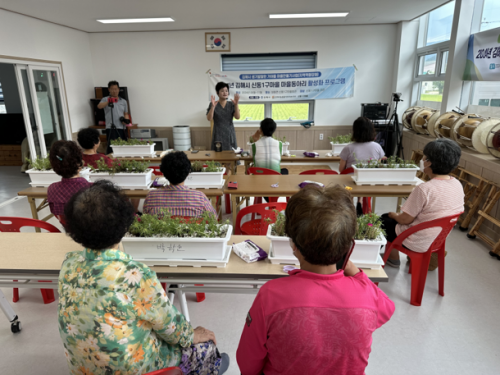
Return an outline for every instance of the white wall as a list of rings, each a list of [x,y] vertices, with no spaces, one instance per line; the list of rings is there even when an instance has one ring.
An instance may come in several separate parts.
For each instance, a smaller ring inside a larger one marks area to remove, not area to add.
[[[220,53],[205,52],[204,31],[179,31],[175,32],[99,33],[90,35],[90,40],[95,86],[105,86],[109,80],[118,80],[122,86],[128,86],[133,120],[142,127],[155,126],[172,126],[178,124],[188,124],[192,126],[210,126],[205,116],[209,100],[207,70],[220,71]],[[349,125],[360,115],[360,103],[387,102],[390,98],[393,81],[393,68],[396,42],[397,26],[393,24],[383,25],[278,28],[242,29],[231,29],[231,53],[250,53],[318,51],[318,68],[340,67],[355,64],[358,69],[356,73],[355,93],[352,99],[316,100],[315,115],[315,125]]]
[[[6,11],[0,10],[0,35],[2,36],[0,44],[0,55],[57,61],[62,62],[69,109],[73,132],[93,124],[92,113],[89,100],[93,95],[93,82],[92,63],[90,55],[89,34]]]

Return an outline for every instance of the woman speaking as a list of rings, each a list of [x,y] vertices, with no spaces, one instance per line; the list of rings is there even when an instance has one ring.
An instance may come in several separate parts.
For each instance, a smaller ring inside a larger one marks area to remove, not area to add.
[[[219,100],[215,101],[215,96],[211,95],[211,102],[207,110],[207,121],[214,121],[211,144],[211,149],[215,151],[215,142],[220,142],[222,145],[222,150],[231,150],[231,148],[237,148],[236,136],[233,121],[233,117],[238,120],[240,117],[240,112],[238,104],[239,100],[239,94],[235,94],[234,99],[230,101],[227,100],[229,96],[229,84],[220,81],[216,86],[216,90]]]

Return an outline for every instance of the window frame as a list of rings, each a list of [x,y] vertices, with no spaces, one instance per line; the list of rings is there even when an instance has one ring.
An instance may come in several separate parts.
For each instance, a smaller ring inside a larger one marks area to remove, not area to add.
[[[315,100],[305,100],[301,101],[248,101],[238,103],[240,104],[264,104],[264,118],[272,118],[272,104],[303,104],[305,103],[309,104],[309,110],[308,114],[309,118],[307,119],[301,119],[289,121],[287,120],[275,120],[276,124],[281,124],[300,125],[301,122],[306,121],[314,121],[314,114]],[[233,120],[234,125],[256,124],[260,124],[261,120],[251,120],[247,121],[243,120]]]

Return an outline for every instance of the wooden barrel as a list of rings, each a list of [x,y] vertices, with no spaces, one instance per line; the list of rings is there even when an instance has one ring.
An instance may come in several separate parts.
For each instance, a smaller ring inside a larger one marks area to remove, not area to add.
[[[467,114],[455,121],[453,128],[451,132],[451,139],[455,140],[460,146],[469,148],[473,149],[472,140],[472,136],[474,132],[481,123],[488,119],[475,114]]]
[[[427,128],[428,133],[429,131],[429,136],[433,137],[437,137],[437,135],[435,131],[435,127],[437,120],[440,116],[440,111],[436,111],[436,112],[432,114],[428,121]]]
[[[415,132],[420,134],[429,135],[428,126],[429,120],[433,114],[438,111],[427,107],[423,107],[414,113],[411,119],[411,126]]]
[[[496,125],[500,123],[500,119],[490,118],[483,121],[478,125],[472,134],[472,145],[473,149],[480,153],[487,154],[490,152],[487,145],[487,137],[490,132]]]
[[[411,124],[412,117],[413,117],[416,111],[422,109],[422,107],[415,106],[409,108],[403,113],[402,120],[404,127],[410,130],[414,131]]]
[[[486,144],[491,155],[495,156],[495,157],[500,159],[500,123],[497,123],[488,133],[487,135]]]
[[[447,112],[437,118],[434,127],[434,132],[438,138],[446,138],[451,139],[451,132],[454,125],[457,120],[463,116],[459,114],[454,112]]]

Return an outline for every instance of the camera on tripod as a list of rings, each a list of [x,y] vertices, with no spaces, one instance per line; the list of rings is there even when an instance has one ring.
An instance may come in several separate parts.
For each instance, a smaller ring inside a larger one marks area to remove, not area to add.
[[[393,92],[395,93],[392,93],[393,101],[395,102],[399,102],[404,100],[401,99],[402,93],[398,92],[397,92]]]

